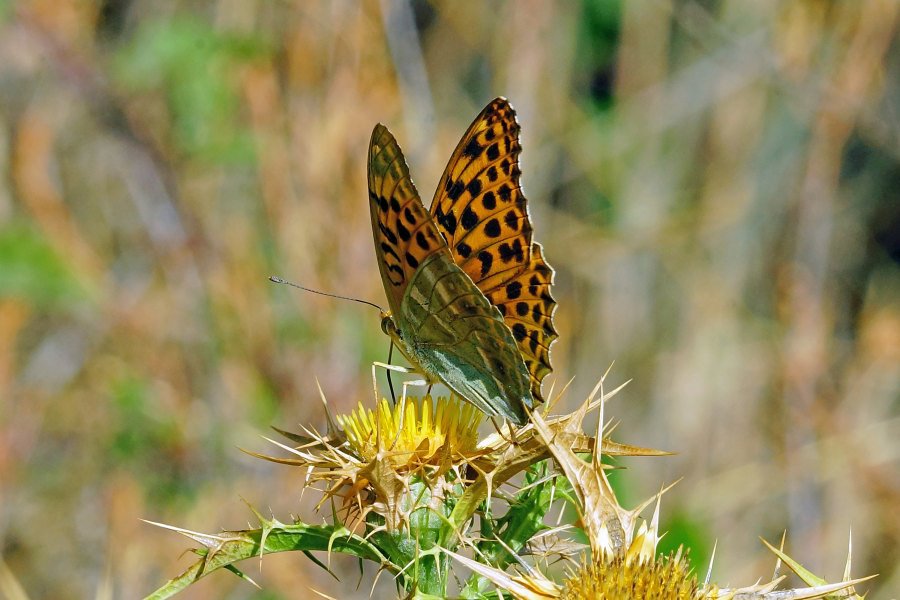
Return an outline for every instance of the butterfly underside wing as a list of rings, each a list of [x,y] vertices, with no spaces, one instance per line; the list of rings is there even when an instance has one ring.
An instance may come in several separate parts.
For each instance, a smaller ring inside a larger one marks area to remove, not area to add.
[[[383,316],[382,325],[414,367],[432,381],[439,381],[489,415],[499,415],[523,425],[527,419],[524,407],[533,407],[530,376],[511,331],[500,312],[456,263],[432,216],[425,209],[410,176],[402,151],[391,133],[381,124],[374,128],[369,150],[368,171],[370,209],[377,259],[392,314]]]

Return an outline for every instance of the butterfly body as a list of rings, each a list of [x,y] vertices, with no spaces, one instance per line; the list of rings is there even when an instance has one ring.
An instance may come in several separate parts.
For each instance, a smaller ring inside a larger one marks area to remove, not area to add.
[[[462,138],[439,185],[430,213],[425,211],[397,141],[382,124],[374,127],[369,154],[369,185],[370,207],[378,263],[391,311],[382,317],[382,328],[389,334],[412,365],[431,382],[441,382],[489,415],[501,415],[521,425],[527,421],[525,408],[533,408],[540,399],[540,381],[549,371],[549,347],[556,336],[551,320],[555,302],[549,292],[553,272],[543,259],[539,244],[532,244],[530,223],[518,183],[518,125],[509,103],[500,97],[487,106]]]

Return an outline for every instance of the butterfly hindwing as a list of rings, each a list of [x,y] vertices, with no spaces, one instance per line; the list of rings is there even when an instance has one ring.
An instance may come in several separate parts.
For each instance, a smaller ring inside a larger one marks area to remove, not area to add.
[[[410,356],[427,371],[436,372],[447,386],[488,414],[503,416],[521,425],[527,419],[522,406],[533,407],[529,386],[529,376],[511,333],[498,311],[454,262],[448,251],[427,258],[411,280],[399,314],[402,332],[409,343]]]
[[[541,400],[541,381],[551,370],[548,348],[558,336],[551,320],[556,304],[550,292],[554,272],[544,259],[539,245],[532,242],[532,230],[525,197],[521,190],[518,158],[520,153],[519,128],[513,108],[504,98],[497,98],[482,111],[463,136],[452,155],[438,186],[430,211],[456,262],[501,312],[507,325],[512,332],[530,374],[532,394],[537,401]]]

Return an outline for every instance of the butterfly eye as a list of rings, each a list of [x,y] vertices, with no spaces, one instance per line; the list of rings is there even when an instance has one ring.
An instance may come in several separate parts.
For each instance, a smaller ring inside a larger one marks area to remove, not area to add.
[[[402,339],[402,335],[390,315],[386,315],[382,317],[381,325],[382,331],[390,337],[395,338]]]

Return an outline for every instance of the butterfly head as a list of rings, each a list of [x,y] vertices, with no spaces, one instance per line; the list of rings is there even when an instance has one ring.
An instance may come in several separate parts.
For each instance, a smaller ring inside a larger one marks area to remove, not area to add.
[[[438,381],[438,379],[427,375],[428,371],[422,369],[419,363],[416,359],[414,350],[407,344],[400,329],[393,318],[390,311],[381,311],[381,325],[382,331],[390,337],[393,343],[416,370],[426,376],[433,383]]]
[[[381,311],[381,325],[382,331],[390,337],[394,341],[402,346],[400,343],[402,339],[402,335],[393,318],[390,311]]]

